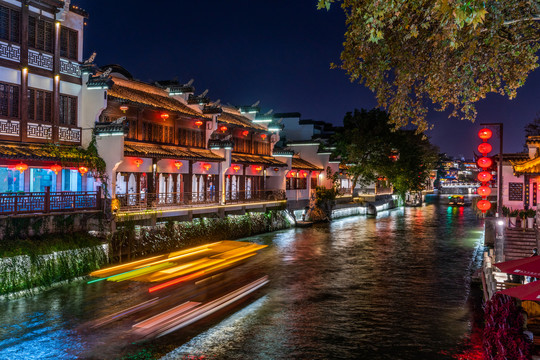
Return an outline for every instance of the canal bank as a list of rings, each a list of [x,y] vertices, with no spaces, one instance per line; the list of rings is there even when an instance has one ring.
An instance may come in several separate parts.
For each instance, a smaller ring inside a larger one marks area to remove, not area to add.
[[[100,332],[87,333],[80,330],[84,324],[96,318],[119,311],[135,303],[139,288],[136,283],[101,282],[89,285],[81,281],[76,281],[42,293],[30,298],[17,299],[0,303],[0,322],[5,325],[0,334],[0,358],[21,359],[35,359],[46,356],[62,359],[74,358],[83,354],[95,354],[97,358],[118,358],[125,355],[148,354],[147,358],[157,358],[169,353],[168,358],[179,358],[191,356],[225,359],[253,358],[370,359],[394,358],[405,359],[449,359],[463,352],[475,309],[470,302],[470,275],[480,264],[478,248],[483,247],[481,227],[469,207],[461,210],[435,204],[413,208],[402,208],[381,212],[376,217],[354,216],[304,229],[293,228],[241,239],[270,246],[261,253],[261,261],[268,267],[269,283],[259,299],[247,306],[194,325],[184,332],[143,344],[129,345],[111,341],[112,336],[120,335],[122,326],[112,326]],[[192,340],[183,337],[188,331]]]

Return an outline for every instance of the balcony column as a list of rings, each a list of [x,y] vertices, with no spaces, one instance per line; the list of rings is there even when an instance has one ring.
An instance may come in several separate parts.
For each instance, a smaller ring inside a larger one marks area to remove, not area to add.
[[[57,143],[59,140],[59,106],[60,88],[59,90],[60,82],[60,22],[56,21],[54,29],[54,43],[53,72],[54,76],[53,85],[53,96],[52,133],[52,139],[53,143]]]
[[[20,55],[21,77],[20,111],[19,118],[20,116],[20,138],[23,142],[27,141],[27,131],[28,109],[28,37],[28,18],[29,10],[27,5],[23,5],[21,8],[21,42]]]

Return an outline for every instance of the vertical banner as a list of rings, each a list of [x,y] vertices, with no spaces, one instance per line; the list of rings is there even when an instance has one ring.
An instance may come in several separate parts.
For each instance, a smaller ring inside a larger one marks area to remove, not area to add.
[[[532,196],[533,200],[532,202],[532,206],[536,206],[537,204],[537,184],[535,181],[532,185]]]

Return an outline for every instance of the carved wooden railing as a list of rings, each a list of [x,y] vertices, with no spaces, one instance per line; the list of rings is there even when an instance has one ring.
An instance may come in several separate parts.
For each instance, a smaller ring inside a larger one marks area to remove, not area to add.
[[[48,191],[42,192],[28,192],[6,193],[0,193],[0,216],[21,214],[36,213],[73,212],[88,210],[101,210],[101,191],[97,191],[73,192],[72,191],[52,192]]]

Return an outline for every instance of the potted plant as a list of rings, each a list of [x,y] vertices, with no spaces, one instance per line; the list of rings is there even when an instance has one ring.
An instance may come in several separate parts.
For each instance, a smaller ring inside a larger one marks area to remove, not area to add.
[[[510,209],[508,207],[504,206],[502,208],[502,214],[505,219],[504,218],[504,222],[507,228],[509,225],[509,221]]]
[[[526,228],[527,222],[527,211],[523,209],[524,210],[520,210],[518,215],[520,219],[522,228]]]
[[[532,209],[528,209],[526,213],[527,213],[527,227],[532,229],[533,227],[536,214],[536,210]]]
[[[516,227],[516,223],[517,217],[519,213],[519,211],[517,210],[511,210],[509,214],[510,219],[509,217],[510,224],[508,225],[515,227]]]

